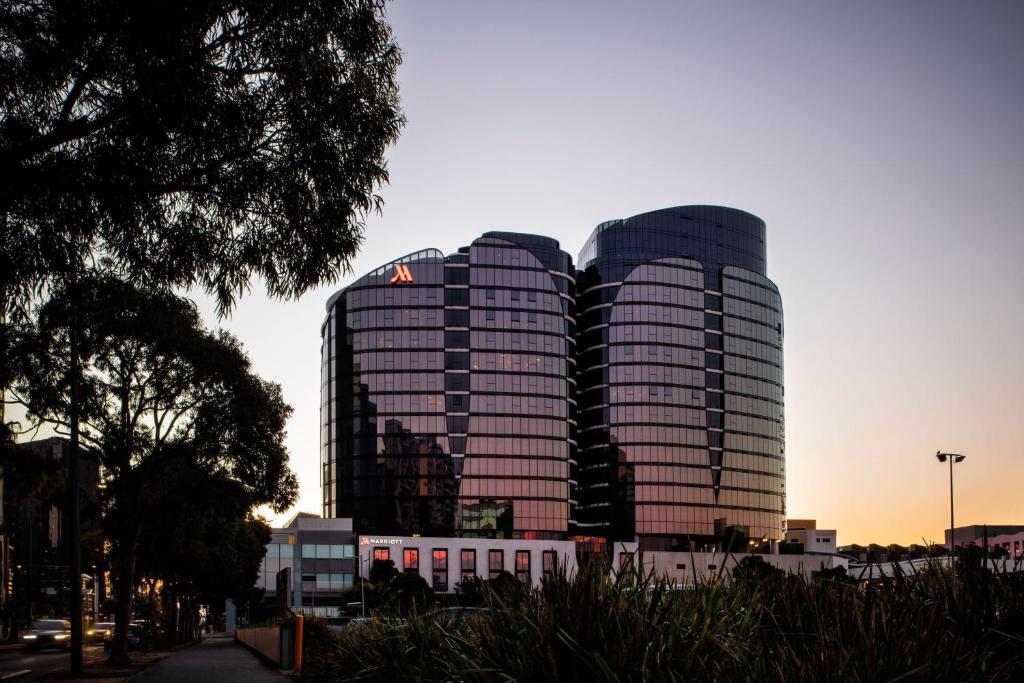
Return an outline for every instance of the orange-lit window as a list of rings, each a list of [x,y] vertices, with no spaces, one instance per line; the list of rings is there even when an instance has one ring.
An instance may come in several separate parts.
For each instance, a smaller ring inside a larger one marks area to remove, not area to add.
[[[403,550],[403,567],[406,572],[418,572],[419,568],[418,564],[418,549],[414,548],[407,548]]]
[[[382,561],[386,561],[390,559],[390,549],[387,547],[376,547],[373,552],[373,560],[376,561],[378,560]]]

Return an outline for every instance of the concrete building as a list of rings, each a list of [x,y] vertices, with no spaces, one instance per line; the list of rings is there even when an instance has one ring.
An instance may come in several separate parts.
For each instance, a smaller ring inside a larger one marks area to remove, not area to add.
[[[948,549],[951,537],[955,538],[955,544],[958,546],[972,544],[982,545],[986,534],[990,539],[997,536],[1015,536],[1024,533],[1024,525],[983,525],[971,525],[956,527],[951,535],[950,529],[944,530],[944,543]]]
[[[751,553],[694,552],[684,551],[657,551],[643,550],[638,543],[623,543],[614,543],[612,554],[613,572],[621,572],[637,563],[644,572],[652,571],[657,575],[676,583],[681,587],[690,586],[719,576],[730,577],[734,568]],[[807,555],[761,554],[756,555],[770,565],[784,572],[810,578],[812,572],[839,567],[848,568],[850,564],[849,559],[838,555]]]
[[[785,539],[786,545],[795,546],[793,550],[803,553],[815,555],[827,554],[832,555],[837,554],[837,533],[835,529],[817,529],[816,520],[802,520],[792,519],[787,521],[787,528]]]

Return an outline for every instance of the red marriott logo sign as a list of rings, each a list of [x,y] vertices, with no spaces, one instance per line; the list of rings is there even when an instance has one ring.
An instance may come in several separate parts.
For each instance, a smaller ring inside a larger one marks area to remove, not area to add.
[[[394,273],[390,281],[391,285],[397,282],[402,283],[412,282],[413,278],[408,266],[399,264],[394,264]]]

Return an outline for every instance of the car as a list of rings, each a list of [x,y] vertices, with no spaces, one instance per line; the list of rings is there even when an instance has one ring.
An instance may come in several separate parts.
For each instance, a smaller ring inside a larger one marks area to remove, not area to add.
[[[130,650],[140,649],[143,644],[145,634],[145,630],[144,626],[133,622],[128,626],[127,643],[127,649]],[[103,639],[103,645],[106,652],[112,651],[112,642],[114,634],[113,627],[110,631]]]
[[[112,634],[115,626],[114,622],[96,622],[88,629],[87,629],[85,634],[88,639],[94,641],[101,641],[109,635]]]
[[[41,619],[33,622],[32,628],[21,635],[21,641],[27,650],[31,650],[47,648],[68,648],[70,644],[70,635],[71,625],[70,621],[61,619]]]

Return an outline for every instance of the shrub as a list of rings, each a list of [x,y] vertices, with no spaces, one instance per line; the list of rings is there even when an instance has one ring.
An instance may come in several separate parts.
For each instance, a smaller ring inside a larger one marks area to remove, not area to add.
[[[738,580],[711,580],[685,590],[636,569],[631,576],[611,577],[599,567],[583,567],[571,578],[557,571],[532,590],[516,582],[499,582],[500,592],[486,582],[480,590],[484,608],[468,615],[448,610],[415,610],[404,620],[383,614],[362,628],[331,632],[306,645],[305,681],[371,680],[568,681],[700,680],[849,681],[901,680],[1024,681],[1024,577],[1020,574],[991,575],[983,582],[968,586],[960,577],[955,584],[943,566],[890,578],[867,589],[834,576],[811,581],[777,572],[759,572],[753,560]]]

